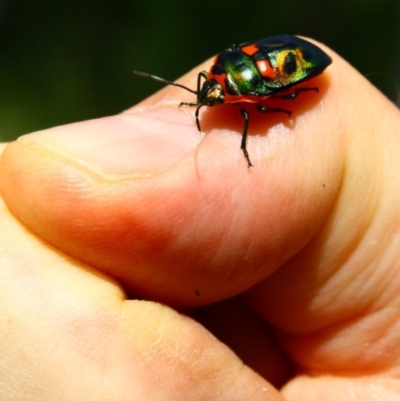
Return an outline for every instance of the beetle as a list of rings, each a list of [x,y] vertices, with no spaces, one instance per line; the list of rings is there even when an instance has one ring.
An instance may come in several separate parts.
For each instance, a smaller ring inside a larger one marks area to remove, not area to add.
[[[281,34],[250,42],[239,45],[235,44],[217,55],[209,71],[202,71],[198,74],[196,91],[178,83],[167,80],[151,74],[134,70],[135,74],[167,84],[182,88],[196,95],[197,99],[195,102],[181,102],[179,106],[197,106],[195,114],[197,129],[201,131],[199,116],[200,109],[204,106],[214,106],[224,104],[234,104],[240,106],[240,112],[244,121],[241,143],[241,148],[246,159],[249,167],[253,166],[248,153],[246,144],[250,118],[245,104],[253,103],[261,113],[281,112],[291,116],[291,111],[279,108],[268,108],[262,105],[263,100],[272,96],[281,95],[281,98],[286,100],[295,99],[301,92],[310,91],[318,91],[318,87],[297,87],[297,85],[322,73],[332,62],[331,58],[321,49],[308,41],[292,35]],[[294,90],[288,93],[288,89]]]

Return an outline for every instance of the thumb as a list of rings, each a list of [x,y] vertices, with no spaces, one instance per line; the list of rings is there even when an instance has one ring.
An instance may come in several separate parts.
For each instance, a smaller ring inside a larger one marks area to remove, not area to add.
[[[179,101],[193,100],[191,94],[174,87],[168,87],[136,107],[120,115],[58,127],[24,136],[7,147],[1,160],[1,190],[8,207],[28,228],[60,250],[115,277],[134,295],[182,306],[200,305],[238,294],[264,279],[299,251],[319,229],[332,209],[340,187],[344,156],[334,121],[338,117],[337,98],[340,88],[331,91],[330,86],[339,87],[344,83],[334,80],[334,75],[351,69],[335,56],[332,69],[309,85],[319,87],[320,93],[304,93],[299,100],[289,103],[294,119],[275,114],[270,116],[252,113],[248,146],[255,168],[249,169],[239,149],[242,120],[236,108],[219,106],[202,112],[202,127],[207,133],[203,136],[198,133],[191,110],[176,107]],[[179,81],[193,88],[200,67]],[[280,100],[277,107],[288,108],[287,102]],[[332,72],[332,83],[327,82]]]

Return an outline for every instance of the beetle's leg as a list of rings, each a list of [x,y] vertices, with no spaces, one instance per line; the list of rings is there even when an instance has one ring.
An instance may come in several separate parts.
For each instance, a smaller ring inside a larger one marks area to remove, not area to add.
[[[253,165],[251,162],[247,149],[247,137],[249,122],[249,116],[248,112],[244,109],[241,109],[241,114],[244,120],[244,126],[242,136],[241,144],[241,148],[248,163],[248,167],[253,167]]]
[[[179,104],[179,108],[181,106],[197,106],[196,113],[195,111],[196,124],[199,131],[201,132],[201,130],[199,118],[199,110],[203,105],[200,104],[196,102],[182,102]]]
[[[199,118],[199,112],[200,108],[204,105],[199,105],[196,110],[195,114],[196,122],[197,127],[199,132],[201,132],[201,128]]]
[[[198,74],[197,87],[197,96],[200,92],[201,88],[201,78],[204,78],[206,81],[208,77],[208,75],[207,71],[202,71]]]
[[[308,88],[306,87],[304,88],[295,88],[293,92],[282,96],[282,99],[287,100],[292,100],[296,98],[301,92],[314,91],[319,92],[318,88],[316,87],[312,87]]]
[[[184,105],[185,106],[198,106],[198,103],[196,102],[181,102],[179,105],[179,107]]]
[[[278,108],[268,108],[264,106],[256,106],[259,112],[260,111],[262,113],[276,112],[280,112],[285,113],[290,117],[292,112],[289,110]]]
[[[201,87],[201,78],[203,78],[206,80],[208,76],[208,73],[205,71],[201,71],[198,75],[197,86],[197,90],[196,94],[198,95],[200,91]],[[194,102],[181,102],[179,105],[179,107],[183,105],[188,106],[199,106],[199,105],[198,101]],[[196,112],[196,120],[198,120],[198,109]],[[199,124],[197,121],[197,125],[199,128]]]
[[[199,94],[201,87],[201,78],[203,78],[206,80],[208,76],[208,74],[206,71],[202,71],[198,74],[197,85],[197,92],[191,91],[197,95]],[[188,106],[197,106],[199,105],[198,101],[194,102],[182,102],[178,105],[181,106],[183,105]],[[173,83],[167,82],[171,84]]]

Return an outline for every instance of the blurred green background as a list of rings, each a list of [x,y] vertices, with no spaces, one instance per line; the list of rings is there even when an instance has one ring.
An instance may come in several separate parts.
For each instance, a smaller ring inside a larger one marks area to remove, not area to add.
[[[22,134],[56,125],[118,113],[160,88],[160,84],[131,74],[133,69],[150,72],[171,80],[175,79],[204,60],[232,44],[261,38],[278,33],[302,34],[324,42],[345,58],[385,93],[392,101],[397,102],[400,78],[400,0],[351,0],[327,2],[313,0],[257,1],[232,0],[223,2],[205,0],[194,2],[179,0],[145,2],[120,0],[109,1],[71,0],[64,2],[40,0],[0,0],[0,140],[10,140]]]

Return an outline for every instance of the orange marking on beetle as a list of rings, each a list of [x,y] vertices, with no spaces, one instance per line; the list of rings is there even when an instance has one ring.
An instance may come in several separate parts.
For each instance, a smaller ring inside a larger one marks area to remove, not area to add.
[[[257,68],[261,75],[262,76],[266,78],[272,79],[276,77],[279,73],[277,69],[274,69],[271,65],[268,60],[264,59],[265,60],[257,60],[256,63]]]
[[[211,68],[208,74],[207,80],[214,80],[218,82],[224,90],[225,88],[225,80],[227,76],[227,74],[225,73],[221,73],[223,74],[216,75],[212,73],[212,68]]]
[[[254,44],[251,44],[251,45],[244,47],[241,50],[246,54],[249,56],[252,56],[259,51],[258,47]]]

